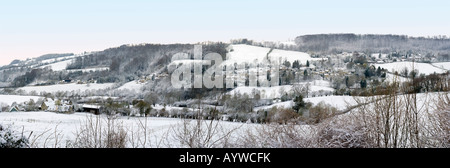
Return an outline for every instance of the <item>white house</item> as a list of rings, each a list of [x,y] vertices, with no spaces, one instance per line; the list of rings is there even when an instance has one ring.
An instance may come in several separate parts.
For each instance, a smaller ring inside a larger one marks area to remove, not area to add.
[[[71,105],[70,101],[60,100],[56,100],[46,98],[42,104],[41,105],[41,110],[47,111],[58,112],[66,112],[73,111],[72,105]]]

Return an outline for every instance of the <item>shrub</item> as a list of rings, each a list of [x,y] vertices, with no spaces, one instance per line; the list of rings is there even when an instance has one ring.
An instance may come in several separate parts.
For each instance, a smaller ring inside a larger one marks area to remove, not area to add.
[[[0,148],[25,148],[29,147],[28,143],[29,143],[27,138],[26,138],[22,135],[17,135],[19,134],[13,131],[8,127],[7,128],[0,125]]]
[[[318,136],[317,134],[318,142],[318,146],[325,148],[369,148],[373,147],[372,143],[373,144],[368,135],[368,131],[362,126],[349,125],[341,124],[332,123],[324,125],[324,127],[318,130]]]

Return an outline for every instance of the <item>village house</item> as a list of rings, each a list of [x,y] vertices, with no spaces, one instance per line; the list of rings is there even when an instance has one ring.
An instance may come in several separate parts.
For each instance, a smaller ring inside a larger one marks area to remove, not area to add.
[[[93,113],[94,114],[99,115],[102,111],[102,107],[99,105],[93,105],[87,104],[83,104],[82,107],[83,108],[83,112]]]
[[[16,106],[12,106],[9,111],[10,112],[17,112],[22,111],[24,110],[19,107],[20,106],[14,105]]]
[[[41,104],[39,108],[44,111],[59,112],[72,112],[74,111],[72,103],[70,100],[54,100],[49,98],[45,98],[43,103]]]

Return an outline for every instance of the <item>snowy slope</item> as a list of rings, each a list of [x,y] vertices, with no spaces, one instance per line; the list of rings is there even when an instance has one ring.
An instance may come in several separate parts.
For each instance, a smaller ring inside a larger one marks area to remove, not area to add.
[[[97,116],[101,120],[102,128],[107,128],[105,124],[107,120],[105,115],[96,116],[86,113],[62,114],[47,112],[20,112],[6,113],[4,112],[0,114],[0,123],[5,126],[12,124],[12,129],[18,132],[22,132],[26,135],[30,135],[30,142],[34,142],[33,147],[65,147],[67,140],[75,140],[75,134],[80,127],[85,121],[91,117],[95,121]],[[134,135],[134,138],[144,138],[141,136],[146,135],[148,142],[144,147],[186,147],[186,145],[181,144],[179,140],[174,139],[175,135],[173,130],[183,130],[183,120],[173,118],[137,117],[118,117],[116,122],[121,124],[127,132],[128,136]],[[219,136],[227,130],[237,129],[231,135],[233,138],[241,136],[263,125],[259,124],[247,124],[228,122],[219,122],[219,128],[226,130],[220,131]],[[323,101],[326,103],[333,105],[339,109],[346,107],[344,103],[349,102],[352,106],[355,102],[351,96],[329,96],[327,97],[306,98],[305,101],[311,102],[315,104]],[[431,93],[427,94],[417,94],[418,102],[417,107],[428,106],[432,111],[436,101],[436,93]],[[292,101],[288,101],[275,104],[271,106],[282,106],[287,108],[293,105]],[[142,125],[147,125],[147,133],[139,132]],[[357,111],[357,108],[349,112],[341,116],[348,116]],[[419,114],[423,117],[429,113],[423,110]],[[129,140],[126,147],[133,147]],[[185,120],[189,123],[194,123],[196,120]],[[56,135],[58,139],[58,144],[55,140]]]
[[[34,147],[44,147],[48,148],[61,147],[66,147],[66,141],[70,140],[73,142],[75,139],[75,133],[79,130],[80,126],[84,125],[86,120],[90,118],[95,122],[98,116],[102,124],[102,128],[106,128],[106,122],[107,120],[105,115],[97,116],[87,113],[61,114],[49,112],[15,112],[13,113],[0,113],[0,123],[5,126],[11,124],[13,130],[20,132],[24,130],[23,134],[28,135],[32,132],[30,139],[31,142],[35,142]],[[145,134],[148,142],[146,143],[145,147],[187,147],[175,139],[174,130],[179,130],[183,129],[183,120],[174,118],[136,117],[119,117],[116,121],[122,125],[126,130],[129,137],[133,134],[137,138],[144,139],[143,135]],[[247,124],[227,122],[220,122],[219,125],[220,129],[231,130],[236,128],[245,129],[249,126],[255,126],[252,124]],[[147,125],[147,132],[143,134],[141,125]],[[233,136],[240,136],[240,131],[235,131]],[[129,141],[125,146],[131,149],[132,145]],[[54,141],[57,134],[58,142]],[[159,143],[162,139],[165,143]],[[191,123],[195,122],[193,119]],[[217,135],[220,136],[221,132]]]
[[[17,88],[23,90],[29,93],[32,91],[36,91],[37,93],[44,92],[51,92],[66,91],[70,92],[71,91],[80,91],[82,92],[87,90],[91,90],[106,89],[111,88],[114,84],[115,83],[96,84],[97,83],[85,84],[78,84],[73,83],[69,84],[61,84],[45,86],[28,86],[20,88]]]
[[[450,70],[450,62],[441,62],[437,63],[432,63],[432,65],[433,65],[440,68],[447,70]]]
[[[109,69],[109,67],[99,67],[95,68],[91,68],[79,69],[74,69],[68,70],[66,71],[73,72],[81,71],[83,72],[87,72],[94,71],[92,72],[99,71],[108,71]]]
[[[375,64],[373,65],[377,68],[378,66],[382,68],[386,69],[391,72],[395,72],[396,71],[400,73],[403,69],[407,68],[409,72],[412,70],[412,62],[393,62],[395,63],[379,64]],[[445,70],[433,66],[433,65],[425,63],[415,63],[414,65],[414,69],[417,69],[419,72],[419,74],[423,73],[426,75],[428,75],[434,73],[434,72],[439,73],[445,73]]]
[[[319,104],[320,102],[324,102],[324,103],[336,108],[339,110],[346,110],[348,105],[352,106],[357,104],[353,97],[351,96],[325,96],[323,97],[304,98],[304,102],[309,102],[315,105]],[[294,104],[292,100],[290,101],[282,102],[271,104],[273,105],[258,107],[253,110],[256,111],[262,109],[269,109],[276,106],[276,107],[281,108],[291,108]]]
[[[321,102],[323,102],[337,108],[338,110],[342,110],[346,109],[348,105],[352,106],[357,104],[353,97],[351,96],[324,96],[326,97],[321,97],[305,98],[306,103],[307,102],[310,102],[316,105]]]
[[[253,90],[259,91],[260,95],[262,99],[267,99],[280,98],[281,96],[280,92],[281,92],[282,89],[284,92],[288,92],[291,90],[292,86],[290,85],[282,85],[284,86],[265,87],[237,87],[228,93],[231,95],[237,94],[238,93],[242,94],[246,94],[250,96],[252,95]]]
[[[119,90],[127,90],[125,89],[130,90],[138,91],[142,88],[141,87],[145,85],[144,83],[139,83],[136,81],[132,81],[125,83],[125,84],[118,88],[116,89]]]
[[[322,58],[311,58],[309,54],[303,52],[291,51],[275,49],[269,54],[269,57],[275,60],[278,60],[280,57],[282,61],[286,60],[290,62],[292,64],[295,60],[299,60],[301,64],[306,65],[307,61],[316,60],[322,60]]]
[[[288,93],[286,94],[292,93],[292,85],[281,85],[283,86],[263,87],[253,87],[241,86],[237,87],[229,92],[230,96],[238,93],[243,94],[248,94],[250,97],[253,93],[253,90],[259,91],[260,95],[262,99],[268,99],[281,98],[283,92],[284,93]],[[309,82],[310,86],[309,91],[311,95],[313,92],[326,91],[332,92],[335,90],[334,89],[330,87],[330,83],[329,81],[319,80],[315,80],[311,82]],[[300,84],[305,85],[308,83],[306,82],[300,82],[302,83],[297,83]]]
[[[391,82],[397,81],[395,82],[400,82],[400,83],[409,81],[412,80],[398,75],[387,73],[386,76],[385,81],[388,82],[393,83]]]
[[[321,60],[321,58],[311,58],[309,54],[301,52],[275,49],[270,52],[270,48],[254,46],[242,44],[237,45],[231,45],[230,47],[232,51],[229,52],[227,60],[223,64],[227,65],[235,63],[255,63],[262,62],[268,55],[271,60],[276,60],[278,61],[281,57],[281,61],[287,60],[292,63],[296,60],[299,60],[302,64],[306,64],[307,60]]]
[[[8,105],[10,105],[14,102],[19,103],[21,103],[26,102],[31,100],[29,99],[33,99],[36,102],[39,98],[43,98],[42,97],[36,96],[27,96],[11,95],[0,95],[0,104],[4,103]]]
[[[65,70],[68,64],[69,66],[70,62],[71,64],[73,60],[72,59],[68,60],[67,60],[54,63],[47,65],[45,65],[38,68],[44,68],[49,67],[54,71],[58,71]]]
[[[281,102],[275,103],[271,105],[267,106],[263,106],[254,108],[254,111],[263,110],[265,110],[270,109],[274,107],[281,108],[292,108],[293,104],[294,105],[293,101],[287,101],[285,102]]]

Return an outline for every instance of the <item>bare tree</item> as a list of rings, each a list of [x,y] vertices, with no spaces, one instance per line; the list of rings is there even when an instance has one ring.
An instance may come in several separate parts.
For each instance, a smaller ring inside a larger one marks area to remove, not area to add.
[[[86,117],[84,124],[78,129],[77,129],[75,142],[71,143],[70,147],[87,148],[123,148],[126,146],[127,138],[127,134],[123,126],[123,124],[116,121],[116,117],[112,116],[107,117],[103,122],[99,115],[95,117],[95,118],[91,115]],[[104,128],[104,124],[106,125]]]

